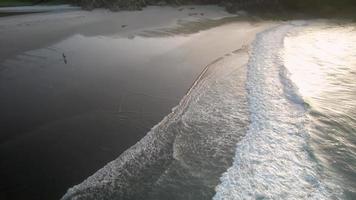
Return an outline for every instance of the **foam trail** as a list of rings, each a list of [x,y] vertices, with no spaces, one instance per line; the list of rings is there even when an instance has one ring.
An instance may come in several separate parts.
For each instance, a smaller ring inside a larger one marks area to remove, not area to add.
[[[248,61],[248,55],[245,48],[238,53],[220,58],[211,63],[199,77],[177,107],[145,136],[141,141],[123,153],[120,157],[108,164],[79,185],[73,187],[63,196],[62,200],[95,199],[190,199],[211,199],[215,193],[214,188],[219,182],[220,175],[231,165],[234,154],[234,148],[236,144],[246,132],[246,128],[248,124],[247,95],[244,86],[246,75],[246,65]]]
[[[319,172],[317,164],[311,158],[308,146],[308,134],[305,127],[308,122],[303,100],[299,96],[295,87],[288,77],[288,72],[284,67],[280,57],[280,50],[283,46],[283,42],[285,35],[304,23],[299,23],[288,24],[260,33],[253,44],[253,54],[249,61],[246,87],[248,91],[248,98],[251,122],[246,135],[237,145],[233,165],[222,175],[220,184],[216,188],[216,194],[213,200],[229,199],[339,199],[339,191],[330,184],[325,182]]]

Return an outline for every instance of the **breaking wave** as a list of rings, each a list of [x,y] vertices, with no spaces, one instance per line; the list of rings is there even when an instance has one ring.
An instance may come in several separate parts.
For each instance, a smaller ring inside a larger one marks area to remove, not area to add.
[[[216,188],[215,200],[224,199],[338,199],[340,192],[335,185],[324,180],[317,164],[313,158],[308,143],[308,132],[305,126],[309,123],[307,115],[307,109],[303,100],[298,93],[297,89],[289,78],[287,69],[283,65],[281,51],[283,45],[284,37],[299,26],[305,23],[288,24],[260,33],[253,44],[253,54],[249,60],[246,87],[248,91],[248,98],[251,122],[245,137],[237,143],[236,153],[233,164],[221,177],[221,182]]]

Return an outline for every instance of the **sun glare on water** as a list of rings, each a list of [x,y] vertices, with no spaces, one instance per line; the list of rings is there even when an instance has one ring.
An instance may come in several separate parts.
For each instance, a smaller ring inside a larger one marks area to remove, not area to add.
[[[326,29],[312,28],[296,36],[289,36],[284,40],[285,48],[283,53],[284,59],[284,64],[290,73],[290,77],[298,88],[300,93],[308,103],[312,103],[310,98],[316,99],[325,94],[334,95],[338,94],[338,100],[342,100],[348,92],[343,89],[345,87],[340,87],[340,84],[354,84],[351,76],[356,70],[356,57],[355,53],[356,43],[356,32],[352,26],[347,28],[328,28]]]

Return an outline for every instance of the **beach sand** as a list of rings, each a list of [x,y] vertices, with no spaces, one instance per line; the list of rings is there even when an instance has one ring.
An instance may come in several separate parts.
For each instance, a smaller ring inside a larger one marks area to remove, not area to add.
[[[142,138],[146,133],[175,107],[207,64],[250,44],[257,33],[274,25],[269,22],[244,21],[225,12],[223,8],[212,6],[185,6],[183,7],[148,7],[141,11],[125,11],[113,13],[107,10],[81,11],[72,11],[23,15],[0,18],[0,122],[0,155],[1,199],[59,199],[69,187],[79,183],[119,155]]]

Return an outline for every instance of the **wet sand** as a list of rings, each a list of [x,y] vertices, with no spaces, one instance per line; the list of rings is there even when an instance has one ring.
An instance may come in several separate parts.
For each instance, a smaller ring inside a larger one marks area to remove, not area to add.
[[[0,133],[0,174],[2,178],[0,199],[59,199],[69,187],[80,182],[137,142],[177,104],[206,65],[220,57],[239,49],[252,41],[256,33],[270,27],[270,23],[233,22],[232,17],[221,8],[212,6],[191,6],[178,8],[168,7],[149,7],[141,11],[112,13],[104,10],[36,14],[0,18]]]

